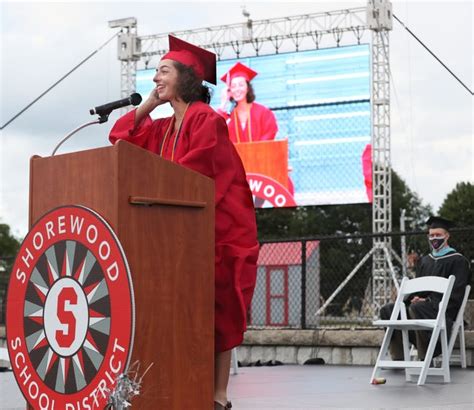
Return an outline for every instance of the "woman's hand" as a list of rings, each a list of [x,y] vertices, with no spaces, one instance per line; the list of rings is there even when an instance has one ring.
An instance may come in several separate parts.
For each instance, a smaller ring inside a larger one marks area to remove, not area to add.
[[[143,119],[149,115],[155,108],[167,102],[166,100],[160,100],[156,87],[150,94],[147,100],[137,108],[135,115],[135,128],[141,123]]]
[[[161,100],[159,96],[157,87],[155,87],[155,89],[151,92],[147,101],[150,100],[149,102],[150,106],[153,106],[153,109],[160,105],[161,105],[167,102],[168,101],[162,100]]]
[[[230,89],[224,87],[221,93],[221,102],[220,109],[223,111],[225,111],[227,105],[230,100],[231,96]]]

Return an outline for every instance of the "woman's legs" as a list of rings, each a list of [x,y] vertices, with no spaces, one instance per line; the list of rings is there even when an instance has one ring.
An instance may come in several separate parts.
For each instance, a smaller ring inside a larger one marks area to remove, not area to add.
[[[231,349],[223,352],[217,352],[215,355],[215,367],[214,396],[214,400],[221,404],[225,406],[227,402],[227,388],[229,380],[230,369],[231,363]]]

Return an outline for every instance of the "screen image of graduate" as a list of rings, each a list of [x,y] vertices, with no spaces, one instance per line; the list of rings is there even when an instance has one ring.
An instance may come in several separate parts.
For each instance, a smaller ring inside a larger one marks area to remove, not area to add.
[[[256,97],[252,86],[251,81],[257,74],[257,72],[243,64],[238,62],[225,74],[220,78],[227,86],[223,93],[220,107],[217,111],[226,119],[229,131],[229,136],[232,142],[236,143],[264,141],[273,140],[277,134],[278,128],[275,116],[271,110],[255,101]]]
[[[234,146],[229,139],[227,126],[223,118],[209,106],[210,96],[208,87],[203,84],[204,80],[212,84],[216,84],[216,59],[215,54],[169,35],[170,51],[162,57],[153,79],[155,86],[148,99],[136,109],[119,118],[111,130],[109,138],[112,143],[123,139],[155,153],[163,158],[200,173],[214,180],[215,184],[215,359],[214,363],[215,379],[214,409],[224,409],[232,407],[227,401],[227,388],[230,367],[231,349],[241,344],[256,281],[256,266],[259,248],[257,238],[256,221],[252,198],[242,163]],[[170,103],[173,116],[151,120],[150,113],[164,103]]]

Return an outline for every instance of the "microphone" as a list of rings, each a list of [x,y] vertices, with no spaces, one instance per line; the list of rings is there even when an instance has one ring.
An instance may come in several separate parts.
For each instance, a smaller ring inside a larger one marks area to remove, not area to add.
[[[132,93],[129,97],[119,100],[102,105],[96,107],[90,110],[90,114],[92,115],[96,114],[100,116],[108,116],[113,110],[131,105],[136,106],[140,104],[142,100],[142,96],[138,93]]]

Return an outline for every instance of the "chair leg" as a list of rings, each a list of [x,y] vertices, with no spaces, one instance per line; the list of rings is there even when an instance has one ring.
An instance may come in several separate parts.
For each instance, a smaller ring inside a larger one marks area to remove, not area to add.
[[[424,363],[420,373],[417,385],[421,385],[425,384],[426,379],[431,362],[434,352],[437,340],[440,335],[440,328],[435,328],[432,333],[428,347],[424,359]]]
[[[444,380],[445,384],[450,382],[450,357],[448,352],[447,333],[444,329],[441,333],[442,357],[442,368]]]
[[[409,341],[408,332],[407,330],[402,330],[402,341],[404,356],[404,361],[411,361],[410,354],[410,345]],[[409,368],[405,368],[405,377],[406,381],[410,381],[410,370]]]
[[[452,353],[454,349],[454,345],[458,334],[458,327],[457,329],[455,325],[453,325],[452,331],[448,345],[448,354],[450,358],[452,354]]]
[[[380,370],[379,363],[379,361],[384,359],[387,355],[389,347],[390,342],[393,334],[393,328],[387,328],[385,332],[385,333],[379,353],[377,357],[375,365],[370,379],[369,383],[372,383],[373,380],[376,379]]]
[[[466,355],[465,338],[464,327],[464,323],[461,323],[460,328],[459,338],[460,346],[460,350],[461,366],[462,368],[466,368],[467,363],[466,362]]]

